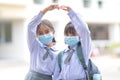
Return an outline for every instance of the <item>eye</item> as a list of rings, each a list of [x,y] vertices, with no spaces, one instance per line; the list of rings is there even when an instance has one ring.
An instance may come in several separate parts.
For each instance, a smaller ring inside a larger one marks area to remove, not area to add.
[[[43,33],[41,32],[37,33],[40,35],[43,35]]]
[[[50,31],[51,30],[45,30],[45,34],[48,34]]]

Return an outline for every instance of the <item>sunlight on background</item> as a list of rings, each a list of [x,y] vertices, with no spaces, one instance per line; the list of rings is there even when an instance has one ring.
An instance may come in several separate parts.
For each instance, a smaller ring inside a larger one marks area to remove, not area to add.
[[[24,80],[24,78],[29,69],[29,51],[27,45],[27,41],[26,37],[27,33],[27,25],[31,18],[46,6],[54,2],[59,4],[60,5],[67,5],[74,9],[77,13],[81,13],[81,14],[88,24],[89,28],[91,32],[91,36],[93,41],[93,51],[91,56],[96,65],[98,66],[101,71],[103,79],[104,80],[120,80],[120,14],[120,10],[119,12],[120,6],[120,0],[0,0],[0,80]],[[49,12],[42,18],[46,18],[52,21],[53,24],[56,32],[55,35],[57,41],[60,46],[58,47],[62,50],[63,50],[65,46],[63,38],[63,33],[65,24],[69,21],[69,17],[66,15],[67,13],[61,10],[57,10]]]

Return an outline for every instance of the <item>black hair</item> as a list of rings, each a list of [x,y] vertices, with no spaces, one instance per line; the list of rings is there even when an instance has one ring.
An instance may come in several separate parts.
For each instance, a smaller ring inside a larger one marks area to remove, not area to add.
[[[39,32],[39,29],[41,25],[44,25],[50,28],[51,30],[51,31],[55,32],[54,28],[52,24],[49,20],[45,19],[44,20],[43,19],[37,27],[36,34]],[[52,41],[52,42],[56,42],[55,37],[54,37]]]
[[[76,31],[73,24],[71,23],[73,22],[68,22],[65,27],[64,31],[64,35],[66,35],[70,34],[74,36],[78,33]],[[79,42],[78,44],[80,47],[81,43],[81,42]]]

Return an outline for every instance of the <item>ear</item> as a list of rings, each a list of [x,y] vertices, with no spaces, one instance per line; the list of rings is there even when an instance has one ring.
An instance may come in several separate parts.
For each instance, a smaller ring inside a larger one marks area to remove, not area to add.
[[[78,38],[79,36],[79,41],[81,39],[79,35]]]
[[[55,34],[55,31],[52,31],[53,34]]]
[[[37,33],[36,35],[37,39],[39,36]]]

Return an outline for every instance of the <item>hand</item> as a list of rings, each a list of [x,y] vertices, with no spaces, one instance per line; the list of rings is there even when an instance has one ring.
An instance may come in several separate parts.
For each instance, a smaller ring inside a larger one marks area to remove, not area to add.
[[[42,10],[41,12],[44,14],[48,11],[54,10],[55,9],[59,9],[59,8],[58,4],[53,4],[49,6]]]
[[[53,4],[47,7],[48,12],[49,11],[56,9],[59,9],[59,5],[57,4]]]
[[[72,9],[70,7],[62,5],[63,6],[61,6],[58,8],[64,10],[68,12]]]

